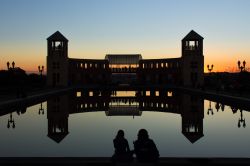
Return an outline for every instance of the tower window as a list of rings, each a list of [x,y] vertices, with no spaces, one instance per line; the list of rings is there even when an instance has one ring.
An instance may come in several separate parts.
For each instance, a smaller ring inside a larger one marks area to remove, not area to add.
[[[190,66],[192,69],[196,69],[198,67],[198,63],[196,62],[191,62]]]
[[[54,47],[55,45],[55,50],[61,50],[63,46],[63,42],[59,41],[56,41]]]
[[[52,68],[55,69],[56,69],[56,63],[54,61],[52,64]]]
[[[171,91],[168,91],[167,94],[168,97],[172,97],[172,95],[173,95]]]
[[[78,91],[76,94],[77,97],[81,97],[81,91]]]
[[[52,75],[53,79],[53,84],[57,83],[56,82],[56,73],[53,73],[53,77]]]
[[[189,46],[194,47],[195,45],[195,41],[189,41]]]
[[[56,76],[57,82],[61,81],[60,80],[60,74],[58,72]]]
[[[196,72],[192,72],[191,75],[191,81],[196,82],[198,78],[198,74]]]
[[[164,67],[164,63],[161,63],[160,67],[161,66],[162,69]]]
[[[198,46],[198,41],[186,41],[185,45],[185,49],[188,50],[196,50]]]

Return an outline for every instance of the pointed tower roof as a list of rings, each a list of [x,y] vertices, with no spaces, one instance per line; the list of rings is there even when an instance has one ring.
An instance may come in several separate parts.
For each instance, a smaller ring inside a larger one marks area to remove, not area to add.
[[[193,30],[192,30],[181,40],[203,40],[204,38],[197,33]]]
[[[64,133],[62,133],[48,134],[47,136],[56,142],[59,143],[68,135],[68,132]]]
[[[62,35],[59,31],[57,31],[49,37],[46,39],[49,41],[58,41],[56,40],[61,41],[68,41],[68,39]]]
[[[192,143],[196,142],[198,140],[204,136],[203,133],[191,133],[183,132],[183,135]]]

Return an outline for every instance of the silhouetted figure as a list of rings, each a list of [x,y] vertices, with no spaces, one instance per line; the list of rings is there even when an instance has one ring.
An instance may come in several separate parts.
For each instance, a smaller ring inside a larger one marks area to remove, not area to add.
[[[140,129],[138,133],[138,141],[137,139],[134,143],[134,151],[136,155],[137,160],[140,162],[157,162],[157,161],[159,157],[159,152],[153,140],[149,139],[148,133],[147,130],[143,129]]]
[[[133,153],[130,150],[129,145],[127,139],[124,138],[124,132],[123,130],[119,130],[117,134],[115,139],[113,141],[114,146],[115,150],[115,152],[113,156],[112,155],[112,160],[113,162],[117,162],[121,161],[124,162],[128,162],[133,160],[133,156],[132,158]]]

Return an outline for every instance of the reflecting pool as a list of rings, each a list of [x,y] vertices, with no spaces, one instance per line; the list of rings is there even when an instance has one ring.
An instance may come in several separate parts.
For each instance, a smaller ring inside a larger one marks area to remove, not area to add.
[[[1,114],[0,121],[0,129],[1,133],[0,142],[1,149],[0,156],[19,157],[47,157],[110,157],[114,154],[113,140],[118,130],[123,129],[131,149],[133,149],[133,143],[137,138],[137,133],[139,129],[144,128],[148,130],[150,138],[154,140],[160,153],[160,157],[250,157],[250,129],[248,125],[250,118],[249,110],[227,105],[214,101],[209,101],[198,96],[170,92],[166,92],[166,95],[144,96],[139,95],[135,92],[114,92],[104,95],[92,94],[86,95],[82,92],[74,92],[62,96],[58,96],[26,108],[11,110]]]

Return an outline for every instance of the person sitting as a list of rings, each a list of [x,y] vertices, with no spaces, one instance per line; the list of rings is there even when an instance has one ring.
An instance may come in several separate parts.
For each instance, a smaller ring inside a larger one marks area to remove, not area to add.
[[[140,129],[138,133],[138,138],[134,143],[134,151],[136,155],[137,160],[140,162],[157,162],[157,161],[159,157],[159,152],[153,140],[149,138],[147,130],[143,129]]]
[[[113,156],[112,157],[112,161],[115,162],[119,161],[128,162],[133,160],[133,152],[130,151],[129,145],[127,139],[124,138],[124,132],[123,130],[119,130],[117,134],[115,139],[113,141],[114,146],[115,150],[115,152]]]

